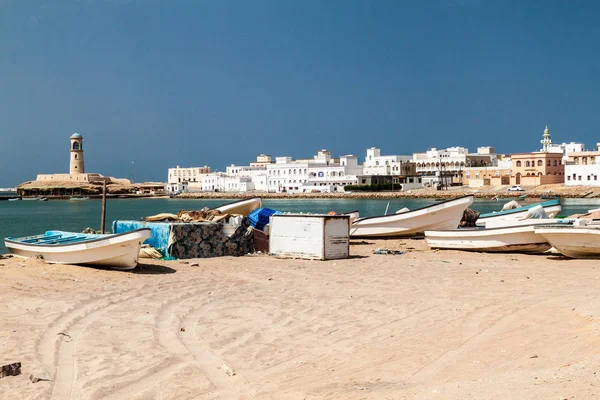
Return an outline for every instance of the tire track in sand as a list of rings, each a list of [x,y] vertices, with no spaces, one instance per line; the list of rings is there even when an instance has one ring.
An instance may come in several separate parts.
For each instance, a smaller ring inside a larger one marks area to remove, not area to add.
[[[163,293],[168,298],[159,307],[155,318],[154,337],[158,343],[170,356],[167,360],[147,369],[134,373],[133,377],[130,376],[103,384],[104,387],[117,382],[116,388],[101,393],[101,398],[118,399],[131,398],[159,384],[172,375],[193,362],[192,358],[186,348],[178,341],[176,331],[180,329],[175,313],[181,305],[206,291],[197,290],[188,292],[170,299],[171,292]],[[170,288],[179,292],[190,288],[191,282],[183,286]]]
[[[75,379],[77,372],[77,365],[75,359],[76,348],[78,339],[88,326],[110,309],[136,296],[130,294],[126,296],[111,297],[107,302],[103,302],[96,307],[91,309],[89,313],[81,318],[75,320],[64,330],[68,330],[70,336],[70,340],[63,339],[59,343],[55,361],[56,371],[54,377],[54,385],[51,397],[53,399],[80,399],[80,392],[75,383]]]
[[[124,290],[113,293],[109,293],[91,297],[76,304],[56,318],[38,340],[36,346],[37,357],[46,371],[53,379],[54,385],[50,395],[55,398],[71,398],[73,386],[73,377],[75,373],[74,360],[73,356],[77,337],[106,307],[126,301],[135,295],[123,296]],[[59,394],[54,394],[57,386]],[[80,395],[76,390],[75,397]],[[63,371],[59,375],[59,369]]]
[[[226,400],[251,399],[255,398],[250,386],[243,377],[238,374],[231,376],[227,375],[220,367],[225,362],[213,352],[207,344],[200,342],[197,338],[197,323],[204,312],[203,308],[207,303],[185,316],[182,323],[183,326],[192,327],[191,332],[183,332],[179,331],[177,335],[180,342],[192,356],[195,361],[202,369],[208,378],[216,388],[220,398]]]

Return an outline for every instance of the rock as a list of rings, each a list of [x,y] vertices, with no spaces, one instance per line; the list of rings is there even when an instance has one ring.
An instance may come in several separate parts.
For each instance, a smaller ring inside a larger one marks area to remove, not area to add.
[[[21,362],[17,362],[17,363],[8,364],[1,367],[0,374],[0,378],[3,378],[9,376],[16,376],[21,374]]]
[[[193,263],[189,266],[193,267],[197,267],[200,265],[197,263]]]
[[[29,379],[32,383],[36,383],[42,381],[50,381],[50,379],[45,377],[39,377],[33,374],[30,374]]]
[[[223,370],[226,374],[230,376],[234,376],[235,374],[234,370],[232,368],[225,364],[222,364],[219,368]]]
[[[532,354],[528,357],[531,358],[538,358],[538,355],[536,354]]]

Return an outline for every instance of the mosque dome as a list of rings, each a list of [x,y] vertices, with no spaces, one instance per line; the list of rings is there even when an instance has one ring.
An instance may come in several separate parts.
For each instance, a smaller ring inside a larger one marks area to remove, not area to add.
[[[74,133],[70,138],[82,138],[82,135],[78,133]]]

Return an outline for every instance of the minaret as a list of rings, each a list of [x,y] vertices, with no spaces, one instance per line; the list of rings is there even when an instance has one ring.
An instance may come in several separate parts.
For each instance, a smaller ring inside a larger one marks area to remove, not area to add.
[[[83,149],[82,145],[83,139],[82,135],[78,133],[74,133],[70,138],[70,174],[80,174],[85,172],[84,165]]]
[[[546,125],[546,127],[543,134],[543,139],[541,140],[542,146],[543,144],[542,152],[548,152],[550,144],[551,144],[550,133],[548,128]]]

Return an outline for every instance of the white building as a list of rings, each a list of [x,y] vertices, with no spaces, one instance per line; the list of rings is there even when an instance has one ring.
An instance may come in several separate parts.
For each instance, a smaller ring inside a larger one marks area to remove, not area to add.
[[[336,159],[332,158],[329,151],[323,149],[316,154],[313,159],[306,159],[294,160],[290,157],[275,157],[275,163],[267,165],[268,192],[304,192],[317,190],[322,191],[342,191],[344,186],[358,183],[357,176],[362,172],[362,167],[358,163],[358,157],[351,155],[343,156]]]
[[[571,143],[554,144],[552,143],[549,129],[547,125],[543,133],[543,139],[540,141],[543,146],[540,152],[555,153],[563,153],[563,161],[569,161],[569,154],[575,152],[585,152],[585,147],[583,143],[569,142]]]
[[[461,183],[463,170],[467,167],[488,166],[493,166],[497,165],[497,156],[494,147],[484,146],[486,147],[479,147],[477,153],[469,153],[468,149],[463,147],[452,147],[440,150],[433,148],[423,153],[413,153],[413,160],[416,164],[416,172],[422,176],[424,186],[434,186],[441,183],[447,185]]]
[[[177,166],[177,167],[168,169],[167,190],[170,193],[179,193],[188,191],[189,184],[192,183],[192,188],[197,188],[201,186],[200,184],[204,175],[210,173],[210,167],[206,166],[200,167],[192,167],[184,168]]]
[[[268,192],[267,177],[267,164],[258,163],[254,163],[249,166],[237,166],[233,164],[227,167],[226,168],[226,175],[233,177],[243,177],[250,178],[253,188],[251,190]]]
[[[395,155],[381,156],[379,148],[372,147],[367,150],[366,157],[362,174],[365,175],[403,175],[403,165],[411,161],[412,156],[405,156]]]
[[[597,151],[570,152],[567,160],[565,163],[565,184],[569,186],[600,186],[600,143],[598,143]]]

